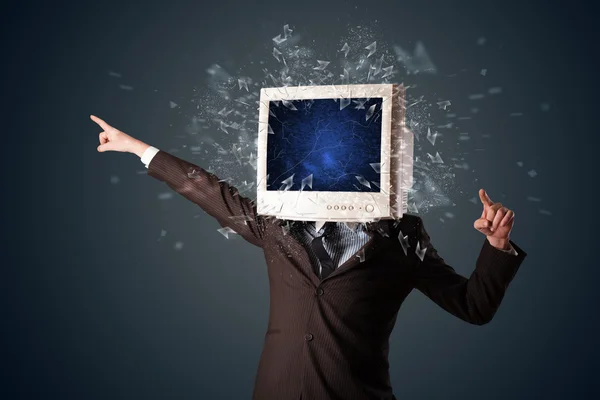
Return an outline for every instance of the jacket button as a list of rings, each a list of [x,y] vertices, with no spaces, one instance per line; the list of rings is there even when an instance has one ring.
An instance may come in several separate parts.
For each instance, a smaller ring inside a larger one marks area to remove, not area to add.
[[[308,334],[304,334],[306,335],[304,336],[306,341],[310,341],[313,340],[313,335],[309,333]]]
[[[322,288],[318,288],[316,292],[317,296],[321,296],[325,293],[324,292]]]

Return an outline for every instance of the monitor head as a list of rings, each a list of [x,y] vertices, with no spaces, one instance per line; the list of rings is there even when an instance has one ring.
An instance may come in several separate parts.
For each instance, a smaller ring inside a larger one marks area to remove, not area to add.
[[[412,185],[413,149],[413,134],[405,128],[405,91],[402,85],[375,84],[371,85],[305,86],[261,89],[257,165],[257,214],[292,220],[361,222],[401,217],[407,210],[407,194]]]

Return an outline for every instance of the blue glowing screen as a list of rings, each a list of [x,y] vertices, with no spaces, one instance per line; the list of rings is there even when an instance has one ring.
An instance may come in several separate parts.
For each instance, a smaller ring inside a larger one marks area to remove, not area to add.
[[[380,180],[379,172],[381,149],[381,112],[382,98],[355,98],[351,99],[330,99],[270,101],[269,106],[267,153],[267,190],[297,190],[360,192],[379,192]]]

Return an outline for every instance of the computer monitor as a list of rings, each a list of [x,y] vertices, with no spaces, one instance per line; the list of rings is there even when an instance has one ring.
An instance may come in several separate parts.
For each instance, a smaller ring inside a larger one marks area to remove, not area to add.
[[[407,211],[408,190],[412,187],[413,151],[413,134],[405,128],[405,90],[403,85],[381,84],[364,85],[306,86],[261,89],[259,116],[257,167],[257,214],[292,220],[320,221],[369,222],[380,219],[399,218]]]

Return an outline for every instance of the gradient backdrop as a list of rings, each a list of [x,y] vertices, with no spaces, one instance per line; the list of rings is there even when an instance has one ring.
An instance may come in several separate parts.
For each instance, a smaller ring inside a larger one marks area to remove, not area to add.
[[[117,2],[6,3],[0,16],[2,35],[2,235],[0,399],[250,399],[267,321],[269,301],[263,252],[238,238],[227,240],[215,230],[220,226],[190,202],[178,196],[162,201],[156,195],[169,189],[163,184],[137,172],[144,167],[133,154],[97,153],[99,128],[88,118],[93,113],[122,130],[164,150],[179,147],[185,120],[167,105],[189,97],[193,86],[203,90],[209,65],[237,66],[253,57],[267,58],[264,47],[286,22],[303,34],[303,40],[335,47],[346,26],[376,21],[387,40],[411,49],[421,39],[440,74],[488,69],[488,77],[505,91],[495,113],[479,123],[491,137],[485,151],[469,160],[478,173],[478,182],[466,179],[463,184],[475,197],[480,186],[517,213],[512,238],[529,253],[493,322],[482,327],[469,325],[449,315],[416,290],[403,305],[391,341],[391,377],[397,399],[598,399],[598,282],[600,275],[594,249],[598,235],[597,38],[597,13],[583,2],[501,1],[222,1]],[[443,224],[439,220],[448,209],[438,208],[423,217],[438,252],[463,275],[471,274],[484,237],[471,227],[482,208],[462,199],[453,210],[457,217]],[[439,84],[456,107],[464,96],[460,76]],[[108,70],[118,71],[135,90],[119,90]],[[486,52],[477,52],[476,40],[486,36]],[[549,112],[540,112],[540,102],[551,104]],[[530,167],[539,173],[534,179],[525,174]],[[539,205],[526,199],[527,195],[543,199]],[[163,96],[145,95],[152,88]],[[519,110],[521,118],[506,118]]]

